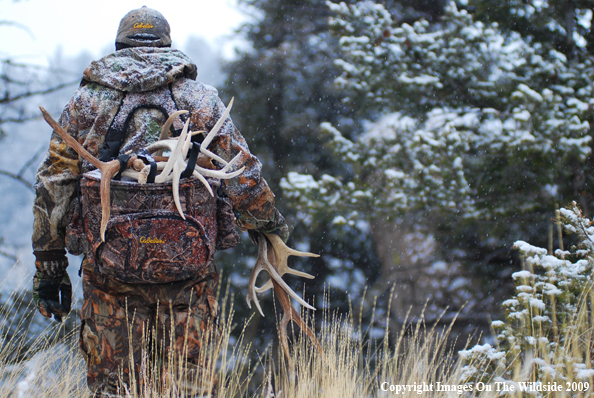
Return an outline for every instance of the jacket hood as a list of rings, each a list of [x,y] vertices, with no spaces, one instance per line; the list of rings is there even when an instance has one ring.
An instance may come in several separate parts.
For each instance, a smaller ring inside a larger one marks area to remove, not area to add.
[[[127,92],[137,92],[150,91],[168,84],[185,77],[195,80],[197,75],[197,66],[181,51],[168,48],[138,47],[122,49],[91,63],[84,72],[83,79],[91,82],[95,82],[114,89]]]

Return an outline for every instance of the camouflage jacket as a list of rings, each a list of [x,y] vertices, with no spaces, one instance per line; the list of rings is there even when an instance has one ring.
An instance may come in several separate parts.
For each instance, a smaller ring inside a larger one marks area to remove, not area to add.
[[[97,157],[109,126],[122,127],[128,114],[139,105],[152,104],[160,106],[170,115],[178,110],[189,110],[190,131],[210,131],[224,111],[225,107],[214,88],[195,81],[197,69],[190,59],[179,51],[167,48],[128,48],[116,52],[92,63],[85,71],[81,85],[65,108],[59,120],[60,125],[92,154]],[[76,195],[76,186],[80,175],[94,168],[91,164],[81,158],[54,132],[51,139],[48,154],[38,169],[35,187],[33,245],[34,251],[50,251],[63,250],[65,246],[65,230],[69,221],[69,209]],[[261,162],[251,154],[244,139],[229,117],[209,146],[210,150],[227,161],[240,152],[242,156],[236,167],[245,166],[245,170],[239,177],[223,181],[221,185],[224,193],[231,199],[239,227],[265,232],[276,231],[286,239],[287,228],[283,218],[274,206],[274,196],[261,174]],[[140,149],[156,141],[167,116],[155,109],[142,108],[133,113],[119,153]],[[177,117],[173,127],[180,130],[183,126],[183,122]]]

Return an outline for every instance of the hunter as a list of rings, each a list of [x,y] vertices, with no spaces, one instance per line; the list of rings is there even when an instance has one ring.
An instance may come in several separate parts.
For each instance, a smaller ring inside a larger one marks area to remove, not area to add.
[[[210,151],[226,161],[240,155],[235,168],[246,167],[239,177],[223,180],[209,179],[214,195],[213,199],[203,188],[195,197],[211,210],[196,215],[208,233],[195,234],[191,246],[208,248],[203,263],[188,266],[185,272],[169,273],[169,278],[158,279],[166,273],[157,262],[140,276],[130,277],[127,273],[136,266],[131,249],[110,252],[112,257],[105,259],[109,238],[127,247],[125,237],[108,225],[105,242],[94,242],[98,228],[81,183],[81,177],[95,168],[81,157],[53,131],[48,154],[38,169],[35,187],[33,244],[36,272],[33,281],[34,300],[40,313],[60,321],[70,312],[72,290],[67,268],[66,248],[72,254],[86,254],[81,265],[84,301],[81,311],[80,347],[88,366],[87,382],[91,397],[116,397],[124,395],[123,389],[142,391],[143,348],[157,347],[169,355],[183,356],[182,368],[190,382],[176,386],[183,396],[208,395],[214,386],[201,386],[199,380],[203,379],[200,353],[207,335],[217,335],[218,307],[215,296],[219,276],[212,258],[214,251],[233,247],[240,240],[234,226],[244,230],[278,234],[286,242],[288,229],[283,217],[275,208],[274,196],[261,175],[261,162],[249,152],[245,139],[227,117],[209,146]],[[64,109],[58,124],[94,157],[107,162],[124,154],[136,153],[158,140],[161,128],[172,114],[183,109],[189,112],[173,120],[172,135],[179,134],[187,121],[191,131],[209,132],[225,112],[225,107],[214,88],[196,81],[197,67],[187,56],[171,47],[170,26],[161,13],[146,7],[128,12],[120,22],[115,43],[116,52],[91,63],[84,72],[81,84]],[[155,246],[164,242],[161,237],[143,237],[142,244]],[[139,202],[154,202],[148,182]],[[109,268],[110,264],[119,262],[126,266]]]

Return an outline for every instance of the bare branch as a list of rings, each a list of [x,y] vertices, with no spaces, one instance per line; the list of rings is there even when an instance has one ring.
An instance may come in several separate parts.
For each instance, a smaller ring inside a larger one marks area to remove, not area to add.
[[[0,170],[0,175],[4,175],[17,181],[23,184],[33,192],[34,188],[33,184],[26,180],[23,176],[24,173],[39,156],[44,150],[44,148],[40,148],[33,156],[33,157],[26,162],[21,168],[17,174],[12,173],[4,170]]]
[[[4,175],[16,180],[20,182],[26,186],[31,190],[33,191],[34,189],[33,184],[32,184],[21,176],[15,174],[4,170],[0,170],[0,175]]]
[[[12,255],[2,250],[0,250],[0,256],[2,256],[8,258],[12,260],[16,261],[19,259],[14,255]],[[4,238],[2,237],[0,237],[0,248],[4,243]]]
[[[79,80],[70,82],[66,83],[63,83],[56,86],[45,89],[34,91],[29,91],[10,98],[9,93],[5,94],[4,98],[0,99],[0,104],[4,104],[16,101],[20,99],[29,97],[37,95],[42,95],[50,93],[71,85],[77,84]]]
[[[0,63],[6,66],[16,67],[24,69],[29,69],[45,71],[59,73],[69,74],[73,75],[76,74],[69,70],[33,64],[17,62],[14,61],[10,58],[0,60]]]
[[[38,150],[29,161],[27,161],[19,171],[17,174],[18,176],[22,177],[23,174],[30,165],[38,158],[40,154],[44,152],[44,148],[42,147],[41,146]]]
[[[35,37],[32,31],[25,25],[21,24],[17,22],[6,20],[0,20],[0,25],[9,26],[13,26],[23,30],[27,32],[28,33],[30,37],[34,39]]]
[[[1,256],[5,257],[14,261],[18,261],[18,258],[14,255],[8,253],[4,251],[0,250],[0,256]]]
[[[28,121],[41,119],[41,117],[39,116],[28,115],[28,116],[23,115],[23,116],[16,118],[10,118],[2,119],[0,116],[0,124],[5,123],[23,123]],[[0,138],[3,134],[0,133]]]

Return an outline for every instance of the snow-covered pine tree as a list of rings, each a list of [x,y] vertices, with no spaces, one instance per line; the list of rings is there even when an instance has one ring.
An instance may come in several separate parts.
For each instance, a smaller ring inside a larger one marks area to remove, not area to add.
[[[502,31],[496,22],[485,23],[474,19],[469,12],[450,2],[438,22],[417,21],[411,25],[395,21],[382,5],[363,0],[354,5],[327,2],[334,14],[330,23],[340,36],[341,56],[334,61],[344,72],[335,82],[345,91],[343,101],[357,103],[370,119],[365,133],[356,139],[348,139],[341,132],[341,126],[325,123],[320,127],[337,159],[354,172],[351,181],[324,174],[321,178],[291,173],[281,182],[285,192],[314,220],[330,211],[335,224],[361,225],[360,221],[370,222],[374,228],[376,245],[390,245],[382,236],[391,235],[392,245],[404,244],[403,253],[409,253],[409,265],[392,261],[384,270],[384,281],[400,282],[389,269],[410,267],[421,241],[433,244],[422,269],[416,267],[404,275],[410,278],[425,273],[428,279],[417,285],[419,298],[440,299],[454,311],[470,300],[464,311],[475,313],[490,309],[496,291],[520,264],[511,247],[514,241],[523,239],[547,246],[549,228],[556,204],[570,201],[576,193],[576,181],[591,153],[588,121],[592,106],[593,60],[588,54],[569,60],[565,54],[513,31]],[[412,233],[422,236],[406,243]]]

